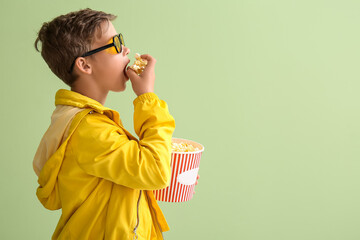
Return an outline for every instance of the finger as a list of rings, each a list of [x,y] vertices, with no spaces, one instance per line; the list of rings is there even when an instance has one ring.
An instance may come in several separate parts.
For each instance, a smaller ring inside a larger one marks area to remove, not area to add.
[[[154,73],[155,68],[155,64],[150,64],[150,63],[149,61],[146,67],[145,65],[145,68],[140,75],[141,76],[152,74]]]
[[[126,71],[127,74],[130,79],[132,80],[136,78],[137,80],[138,76],[137,74],[132,68],[128,67]]]
[[[154,67],[155,63],[156,63],[156,59],[151,56],[152,55],[146,54],[144,54],[140,56],[141,58],[147,60],[148,64],[147,62],[147,67],[149,66]]]
[[[156,61],[151,55],[147,54],[143,54],[139,56],[143,59],[145,59],[149,61],[155,60]]]

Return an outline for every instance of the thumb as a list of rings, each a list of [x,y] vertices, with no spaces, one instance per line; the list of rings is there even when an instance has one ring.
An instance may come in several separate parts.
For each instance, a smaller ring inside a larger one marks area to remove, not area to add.
[[[135,71],[129,67],[128,66],[126,72],[128,76],[130,79],[130,80],[134,80],[136,77],[136,81],[138,77],[139,79],[139,77]]]

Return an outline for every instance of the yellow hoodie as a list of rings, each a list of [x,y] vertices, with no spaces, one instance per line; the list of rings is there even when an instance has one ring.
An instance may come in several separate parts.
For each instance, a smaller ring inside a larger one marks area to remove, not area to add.
[[[54,233],[51,239],[72,239],[76,240],[87,239],[147,239],[163,239],[162,232],[170,229],[153,195],[153,190],[164,188],[169,185],[170,179],[171,140],[175,125],[175,121],[169,113],[166,102],[161,100],[153,93],[146,93],[134,99],[134,128],[139,140],[134,137],[123,127],[118,112],[105,107],[98,102],[81,94],[61,88],[56,94],[55,101],[56,108],[52,116],[50,126],[43,137],[34,158],[33,165],[35,172],[38,176],[39,186],[36,193],[44,207],[51,210],[62,209],[62,214]]]

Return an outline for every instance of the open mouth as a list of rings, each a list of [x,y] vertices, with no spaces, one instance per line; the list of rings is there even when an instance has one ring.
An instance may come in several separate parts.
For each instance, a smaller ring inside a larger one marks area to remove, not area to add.
[[[129,77],[130,76],[128,76],[126,71],[127,67],[125,67],[124,70],[124,74],[128,81]]]
[[[126,65],[125,64],[124,71],[124,75],[126,76],[127,80],[129,80],[129,76],[127,74],[127,69],[129,62],[130,64],[130,59]]]

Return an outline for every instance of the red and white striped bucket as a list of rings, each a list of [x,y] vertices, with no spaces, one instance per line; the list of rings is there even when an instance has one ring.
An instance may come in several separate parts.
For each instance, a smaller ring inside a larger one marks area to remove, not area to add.
[[[183,139],[177,138],[173,138],[172,141],[177,143],[184,142],[190,144],[199,149],[198,151],[192,152],[172,152],[171,157],[171,169],[172,171],[170,185],[166,188],[154,191],[154,195],[156,200],[160,201],[171,202],[183,202],[192,199],[196,181],[199,169],[201,156],[204,149],[203,145],[190,140]]]

